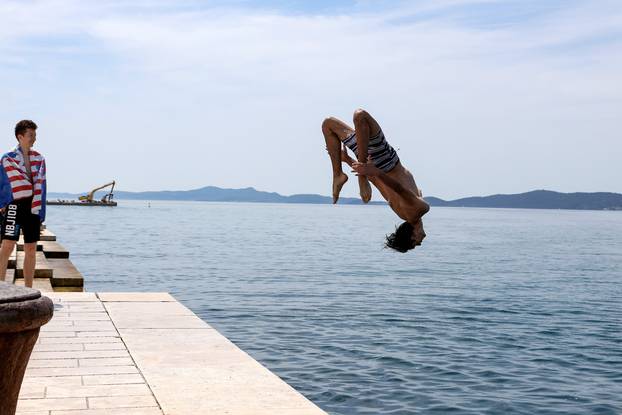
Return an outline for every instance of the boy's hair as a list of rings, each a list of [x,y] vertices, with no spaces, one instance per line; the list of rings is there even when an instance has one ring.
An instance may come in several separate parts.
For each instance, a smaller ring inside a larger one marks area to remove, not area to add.
[[[29,120],[21,120],[16,124],[15,129],[15,133],[16,139],[21,133],[22,135],[27,131],[25,130],[31,129],[36,130],[37,126],[33,121]]]
[[[400,226],[396,228],[395,232],[391,234],[386,236],[386,242],[385,247],[393,249],[399,252],[404,253],[411,249],[413,249],[415,246],[412,241],[412,235],[414,227],[409,222],[405,221]]]

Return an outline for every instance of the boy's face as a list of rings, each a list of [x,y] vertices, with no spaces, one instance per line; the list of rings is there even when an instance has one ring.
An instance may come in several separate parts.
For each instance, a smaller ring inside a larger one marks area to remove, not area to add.
[[[33,129],[28,128],[23,134],[19,134],[17,138],[19,143],[21,147],[25,147],[29,148],[33,146],[36,140],[36,131]]]
[[[421,245],[421,244],[423,240],[426,236],[426,234],[423,228],[422,220],[419,220],[415,226],[414,225],[412,236],[413,247]]]

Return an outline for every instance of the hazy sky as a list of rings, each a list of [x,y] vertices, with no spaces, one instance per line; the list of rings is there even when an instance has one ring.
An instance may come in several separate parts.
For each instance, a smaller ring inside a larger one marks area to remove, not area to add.
[[[283,193],[330,193],[331,171],[320,129],[321,119],[332,114],[350,123],[354,108],[364,107],[377,118],[405,165],[412,170],[425,194],[447,198],[498,193],[512,193],[544,188],[562,191],[622,191],[622,1],[611,0],[230,1],[84,0],[0,1],[0,119],[6,152],[15,144],[13,129],[17,120],[28,117],[39,124],[37,148],[47,157],[49,190],[82,192],[115,178],[121,190],[191,189],[208,185],[255,188]],[[344,189],[344,195],[357,195],[356,179]]]

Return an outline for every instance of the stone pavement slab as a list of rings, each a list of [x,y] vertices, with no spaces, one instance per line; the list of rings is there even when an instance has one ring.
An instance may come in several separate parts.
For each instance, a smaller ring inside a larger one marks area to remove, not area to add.
[[[39,413],[52,414],[136,414],[159,415],[163,414],[150,388],[131,357],[110,317],[95,293],[67,293],[53,292],[47,294],[55,303],[55,315],[49,323],[42,328],[27,368],[18,403],[17,414],[32,415]]]
[[[56,241],[56,235],[51,232],[47,229],[41,230],[40,241]]]
[[[69,259],[47,258],[47,264],[53,269],[52,281],[53,285],[56,289],[71,288],[82,288],[84,284],[84,277],[71,261]]]
[[[95,409],[82,410],[70,411],[51,411],[50,415],[162,415],[161,409],[154,407],[143,407],[141,408],[117,408]],[[48,415],[46,411],[45,415]]]
[[[33,288],[37,289],[42,292],[46,294],[53,291],[53,287],[49,278],[43,278],[35,277],[33,280]],[[25,282],[23,278],[14,279],[14,283],[19,286],[24,286]]]
[[[56,241],[40,241],[39,244],[41,246],[46,258],[69,258],[69,251],[66,249]]]
[[[36,265],[34,273],[34,278],[52,278],[54,272],[52,268],[48,262],[43,252],[37,251],[36,254]],[[16,259],[16,266],[15,275],[16,279],[19,278],[23,278],[24,252],[17,252]]]
[[[147,292],[138,293],[126,292],[118,292],[116,293],[98,293],[98,298],[103,302],[123,302],[127,301],[132,302],[177,302],[169,293]]]
[[[72,292],[68,293],[62,292],[55,292],[48,295],[55,303],[66,302],[100,302],[99,298],[97,297],[95,293],[89,292]]]

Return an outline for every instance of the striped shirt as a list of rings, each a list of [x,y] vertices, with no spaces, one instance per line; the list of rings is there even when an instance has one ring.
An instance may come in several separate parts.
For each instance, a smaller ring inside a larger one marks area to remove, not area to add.
[[[0,172],[0,207],[4,207],[13,201],[32,197],[31,212],[40,216],[42,222],[45,218],[46,169],[43,156],[31,149],[28,156],[30,160],[30,172],[26,171],[22,149],[18,147],[13,151],[5,154],[1,159],[2,168]]]
[[[375,166],[385,172],[385,173],[391,171],[397,164],[399,162],[399,158],[396,152],[391,145],[389,145],[382,131],[382,129],[378,134],[370,138],[368,145],[368,155],[370,155]],[[356,134],[352,133],[342,142],[358,156],[357,147]]]

